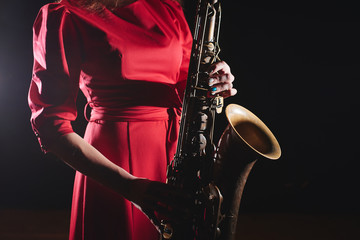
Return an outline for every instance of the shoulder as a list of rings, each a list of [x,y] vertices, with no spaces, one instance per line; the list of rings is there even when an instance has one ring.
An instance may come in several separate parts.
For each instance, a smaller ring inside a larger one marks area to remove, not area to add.
[[[169,10],[171,11],[173,16],[175,17],[177,22],[179,23],[180,31],[181,31],[183,36],[182,36],[185,42],[191,42],[192,40],[192,38],[189,26],[183,11],[183,8],[181,4],[181,1],[175,0],[158,0],[160,1],[166,5],[169,6]]]
[[[64,15],[69,14],[69,12],[65,5],[61,3],[51,3],[44,5],[39,11],[34,23],[34,27],[36,27],[40,25],[41,24],[42,25],[47,22],[59,21]]]
[[[66,4],[66,1],[62,1],[60,2],[54,3],[50,3],[45,5],[40,9],[38,14],[34,22],[33,29],[35,34],[37,34],[42,29],[46,29],[46,30],[63,28],[64,26],[69,24],[71,22],[72,14],[69,8]]]
[[[52,3],[47,4],[42,7],[41,8],[37,17],[37,18],[42,17],[46,17],[50,15],[50,17],[53,16],[65,14],[69,14],[70,13],[67,7],[64,3],[63,0],[62,2]]]

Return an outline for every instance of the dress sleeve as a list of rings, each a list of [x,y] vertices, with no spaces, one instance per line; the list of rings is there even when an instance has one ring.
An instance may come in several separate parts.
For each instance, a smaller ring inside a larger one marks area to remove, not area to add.
[[[31,118],[31,124],[43,151],[46,152],[48,147],[54,140],[60,136],[73,132],[71,121],[75,120],[77,115],[76,106],[76,100],[79,89],[79,82],[81,59],[81,53],[79,41],[79,33],[76,28],[71,15],[62,4],[48,4],[41,9],[34,23],[33,30],[33,50],[34,58],[33,73],[28,96],[28,102],[32,113]]]

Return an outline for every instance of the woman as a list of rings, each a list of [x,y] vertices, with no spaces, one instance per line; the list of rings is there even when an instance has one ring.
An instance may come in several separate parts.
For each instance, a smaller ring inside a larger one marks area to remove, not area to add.
[[[143,212],[158,226],[154,212],[162,214],[168,218],[182,218],[186,195],[162,183],[166,178],[166,167],[175,152],[179,115],[186,79],[192,40],[190,32],[179,3],[173,0],[63,0],[56,3],[48,4],[42,8],[34,24],[34,63],[33,76],[29,92],[29,105],[32,111],[31,124],[44,152],[52,152],[77,171],[75,179],[71,218],[70,239],[158,239],[158,232]],[[212,93],[221,93],[226,97],[237,93],[232,87],[233,76],[228,65],[222,61],[212,66],[209,82],[212,86]],[[92,109],[84,139],[72,131],[71,123],[76,117],[76,99],[79,87],[86,97],[89,105]]]

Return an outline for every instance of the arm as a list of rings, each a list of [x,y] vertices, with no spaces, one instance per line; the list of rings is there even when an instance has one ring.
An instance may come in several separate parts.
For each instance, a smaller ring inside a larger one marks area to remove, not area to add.
[[[60,137],[49,147],[49,151],[53,153],[63,160],[67,164],[76,170],[117,192],[130,200],[135,199],[131,195],[129,185],[130,180],[136,179],[135,177],[120,167],[113,163],[104,156],[101,153],[88,143],[81,137],[75,133],[70,133]]]
[[[180,190],[174,188],[169,185],[136,177],[132,175],[120,167],[110,161],[91,145],[81,137],[75,133],[70,133],[60,137],[50,146],[48,150],[56,155],[74,169],[93,179],[99,183],[113,190],[135,204],[141,210],[145,213],[155,226],[159,227],[160,223],[154,213],[156,211],[164,216],[168,219],[184,219],[190,216],[189,208],[192,204],[191,197]]]

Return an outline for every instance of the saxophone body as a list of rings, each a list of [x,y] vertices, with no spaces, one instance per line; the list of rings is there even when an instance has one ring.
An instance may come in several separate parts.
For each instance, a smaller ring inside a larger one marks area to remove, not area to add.
[[[167,183],[185,190],[193,196],[194,203],[193,216],[187,221],[179,223],[163,222],[161,230],[161,239],[184,240],[206,240],[225,239],[229,240],[234,238],[240,201],[245,183],[253,165],[260,156],[270,159],[278,159],[282,152],[276,139],[264,123],[248,110],[238,105],[230,104],[226,109],[226,115],[229,123],[222,135],[217,146],[214,143],[213,137],[216,113],[221,113],[223,106],[223,99],[220,95],[211,96],[208,91],[209,67],[214,63],[220,60],[218,56],[220,51],[219,38],[221,15],[221,7],[218,0],[198,0],[196,15],[196,21],[193,36],[193,42],[187,82],[183,104],[177,148],[174,160],[168,165]]]

